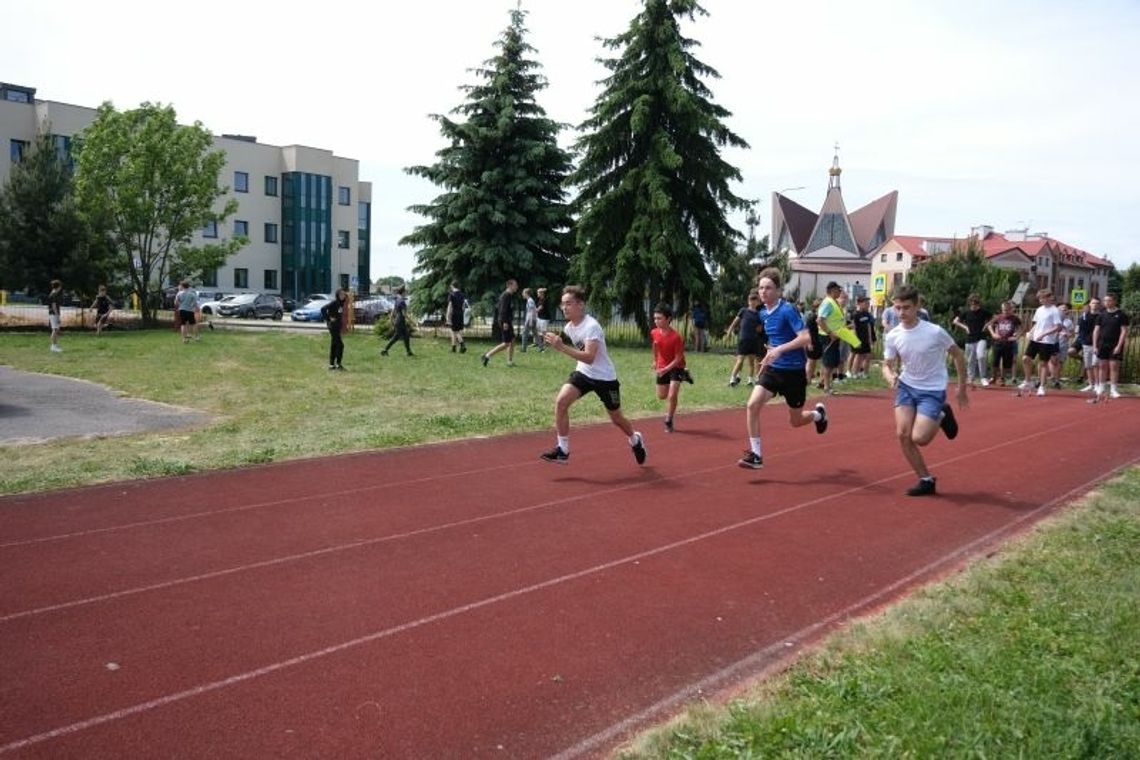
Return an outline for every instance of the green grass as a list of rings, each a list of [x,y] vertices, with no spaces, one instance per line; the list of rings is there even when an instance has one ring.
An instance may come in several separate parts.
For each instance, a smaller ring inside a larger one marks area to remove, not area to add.
[[[198,409],[213,416],[204,426],[100,439],[60,439],[41,444],[5,447],[0,493],[41,490],[113,480],[177,474],[305,457],[510,432],[553,429],[553,395],[573,368],[573,361],[556,352],[516,354],[516,368],[505,367],[505,354],[497,355],[485,370],[478,356],[492,344],[472,341],[467,355],[450,354],[447,341],[424,337],[413,339],[414,358],[406,358],[398,344],[388,358],[379,357],[380,341],[365,331],[346,337],[345,373],[327,371],[328,333],[206,331],[200,342],[184,346],[172,330],[113,332],[97,338],[93,333],[64,330],[62,355],[48,353],[46,333],[5,333],[3,362],[17,369],[81,378],[103,384],[129,396]],[[698,384],[683,386],[680,412],[743,404],[747,390],[724,388],[732,357],[704,353],[688,357]],[[612,350],[623,384],[623,410],[632,418],[660,415],[662,407],[655,395],[648,348]],[[580,404],[571,412],[575,423],[606,419],[600,404]]]
[[[784,757],[1138,758],[1140,749],[1140,562],[1140,469],[1134,469],[1076,507],[1043,524],[993,558],[948,581],[925,589],[888,611],[832,637],[824,647],[725,707],[697,706],[675,724],[640,738],[622,757],[690,759]]]

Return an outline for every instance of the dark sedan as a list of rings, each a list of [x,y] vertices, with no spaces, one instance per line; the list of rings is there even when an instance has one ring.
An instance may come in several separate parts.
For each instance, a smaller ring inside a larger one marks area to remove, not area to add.
[[[220,303],[217,308],[218,315],[228,317],[255,318],[270,318],[276,320],[281,320],[284,312],[282,302],[279,296],[266,294],[247,293],[238,295]]]

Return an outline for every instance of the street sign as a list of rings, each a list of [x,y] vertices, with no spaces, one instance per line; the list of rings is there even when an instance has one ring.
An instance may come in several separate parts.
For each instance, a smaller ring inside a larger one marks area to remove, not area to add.
[[[1073,308],[1080,309],[1086,304],[1088,300],[1087,291],[1084,289],[1074,289],[1070,295],[1070,301]]]
[[[882,273],[874,274],[872,292],[877,296],[883,297],[886,293],[886,274]]]
[[[354,289],[358,287],[359,283],[359,277],[356,275],[351,275],[350,278],[350,287]]]

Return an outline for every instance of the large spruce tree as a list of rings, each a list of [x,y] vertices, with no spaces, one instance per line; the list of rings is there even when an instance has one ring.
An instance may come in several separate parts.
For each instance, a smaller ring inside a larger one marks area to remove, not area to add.
[[[474,71],[484,82],[460,88],[468,94],[465,102],[451,112],[465,117],[464,122],[433,114],[450,145],[437,152],[438,161],[435,165],[408,167],[406,172],[426,178],[445,190],[430,203],[412,206],[408,209],[430,220],[399,241],[403,245],[417,246],[417,301],[424,309],[442,306],[451,280],[458,279],[472,300],[495,298],[508,278],[515,278],[525,285],[547,285],[563,283],[568,261],[566,246],[571,219],[563,185],[571,167],[570,155],[556,144],[561,125],[547,117],[534,98],[547,84],[536,62],[527,58],[535,49],[525,42],[524,10],[510,11],[510,24],[496,44],[499,54]]]
[[[746,202],[732,193],[728,183],[740,180],[740,172],[720,157],[723,146],[749,147],[722,123],[731,113],[713,103],[702,78],[719,78],[719,74],[689,52],[700,43],[681,35],[680,20],[706,14],[696,0],[644,0],[644,8],[623,34],[603,42],[607,49],[620,51],[619,57],[599,60],[610,73],[588,119],[581,126],[577,148],[583,158],[570,180],[581,188],[574,207],[580,215],[575,232],[579,251],[572,264],[571,277],[586,284],[597,308],[616,303],[648,333],[650,315],[644,305],[662,300],[687,305],[691,294],[707,294],[712,283],[707,264],[725,265],[735,256],[740,234],[726,222],[726,211],[746,208]]]

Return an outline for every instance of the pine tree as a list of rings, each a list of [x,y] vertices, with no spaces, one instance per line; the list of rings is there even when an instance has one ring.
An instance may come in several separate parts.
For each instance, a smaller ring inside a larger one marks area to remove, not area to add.
[[[700,43],[681,36],[680,18],[707,14],[695,0],[644,0],[644,8],[623,34],[603,42],[607,49],[621,51],[619,57],[599,61],[610,71],[601,94],[580,130],[584,133],[575,146],[583,159],[570,180],[581,188],[574,207],[580,216],[575,232],[580,251],[572,263],[571,275],[588,286],[594,306],[605,307],[614,302],[648,334],[650,315],[644,305],[664,301],[687,305],[690,295],[710,292],[709,265],[725,266],[736,254],[741,235],[726,222],[726,211],[746,208],[747,203],[729,191],[729,182],[741,180],[739,170],[722,160],[719,149],[727,145],[746,148],[747,144],[722,123],[731,113],[713,103],[702,78],[719,78],[718,73],[689,52]]]
[[[405,172],[426,178],[445,190],[429,204],[413,205],[408,209],[431,220],[400,240],[401,245],[417,246],[417,301],[426,309],[443,304],[451,280],[458,279],[471,299],[493,300],[502,290],[504,282],[511,277],[530,287],[563,283],[568,261],[566,250],[571,219],[563,185],[571,167],[570,155],[556,144],[561,125],[547,118],[534,96],[548,85],[536,62],[527,58],[535,49],[525,42],[524,10],[511,11],[509,25],[496,45],[500,54],[474,71],[484,82],[460,88],[468,94],[465,102],[451,112],[466,117],[466,122],[433,115],[449,145],[436,153],[439,160],[433,165],[408,167]]]

